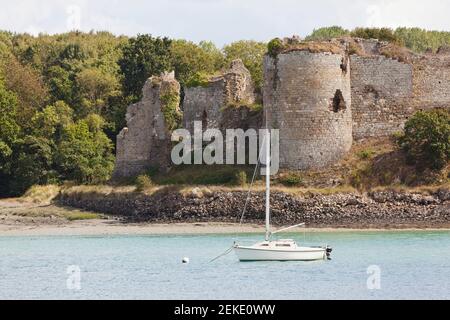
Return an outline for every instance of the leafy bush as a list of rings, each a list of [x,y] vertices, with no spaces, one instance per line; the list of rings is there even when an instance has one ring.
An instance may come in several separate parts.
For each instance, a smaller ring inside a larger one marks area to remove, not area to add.
[[[362,160],[366,160],[372,158],[374,154],[374,151],[370,149],[364,149],[366,150],[362,150],[357,153],[358,158]]]
[[[395,33],[393,29],[387,28],[356,28],[351,32],[351,36],[360,38],[369,39],[377,39],[382,41],[386,41],[399,44],[402,44],[403,42]]]
[[[236,175],[236,184],[242,187],[245,187],[247,184],[247,173],[244,171],[239,171]]]
[[[437,109],[429,111],[422,111],[418,112],[411,118],[407,122],[405,126],[404,133],[397,140],[399,146],[406,154],[409,161],[420,167],[436,169],[440,169],[447,165],[450,158],[450,111],[441,109]]]
[[[148,175],[139,175],[136,179],[135,183],[136,185],[136,190],[140,192],[141,192],[151,187],[152,187],[153,183],[151,179]]]
[[[284,46],[283,41],[279,38],[274,38],[276,39],[272,39],[268,44],[268,54],[273,57],[275,58],[284,48]]]
[[[316,41],[327,40],[344,36],[349,35],[349,31],[339,26],[332,26],[330,27],[325,27],[317,29],[314,29],[313,33],[310,36],[306,37],[306,40],[311,41]]]
[[[289,173],[287,174],[282,176],[279,180],[279,181],[282,185],[289,186],[299,186],[303,184],[303,180],[302,176],[298,173]]]

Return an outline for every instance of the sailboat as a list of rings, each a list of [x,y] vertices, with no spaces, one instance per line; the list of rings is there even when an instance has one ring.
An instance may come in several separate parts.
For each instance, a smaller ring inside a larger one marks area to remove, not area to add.
[[[329,259],[333,248],[327,246],[315,246],[311,247],[298,245],[294,240],[290,239],[272,240],[273,235],[299,227],[306,225],[304,223],[281,229],[273,232],[271,231],[270,208],[270,135],[268,132],[265,139],[266,163],[266,203],[265,207],[266,217],[266,227],[265,240],[250,246],[245,246],[235,242],[232,248],[240,261],[312,261]]]

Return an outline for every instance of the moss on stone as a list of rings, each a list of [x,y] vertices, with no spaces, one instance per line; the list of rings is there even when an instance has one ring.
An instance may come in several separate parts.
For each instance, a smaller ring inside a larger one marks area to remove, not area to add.
[[[180,97],[178,93],[172,92],[167,92],[160,97],[161,101],[161,108],[165,119],[166,125],[168,130],[171,131],[175,130],[181,127],[182,123],[182,115],[179,109]]]

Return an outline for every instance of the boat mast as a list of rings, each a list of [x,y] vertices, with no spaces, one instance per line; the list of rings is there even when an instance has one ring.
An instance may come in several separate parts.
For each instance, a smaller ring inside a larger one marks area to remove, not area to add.
[[[270,166],[271,168],[270,161],[271,161],[270,156],[271,156],[270,147],[271,143],[270,142],[270,132],[266,124],[266,139],[265,137],[266,143],[266,196],[266,235],[265,240],[268,241],[270,240],[270,172],[271,174]]]

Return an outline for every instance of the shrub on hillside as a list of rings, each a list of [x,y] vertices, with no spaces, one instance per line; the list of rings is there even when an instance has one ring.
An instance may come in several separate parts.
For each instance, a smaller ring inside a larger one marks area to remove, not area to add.
[[[136,183],[135,181],[136,186],[136,190],[140,192],[144,191],[149,188],[152,187],[153,183],[151,179],[148,175],[139,175],[136,179]]]
[[[289,173],[280,177],[279,181],[282,185],[290,187],[299,186],[300,186],[303,184],[303,180],[302,176],[298,173]]]
[[[393,30],[389,28],[356,28],[351,32],[351,36],[354,37],[368,39],[377,39],[383,41],[387,41],[392,43],[403,44],[403,41],[395,34],[394,30]]]
[[[236,184],[242,187],[246,187],[247,185],[247,173],[244,171],[239,171],[236,175],[235,180],[236,178]]]
[[[435,169],[440,169],[446,166],[450,159],[450,111],[441,109],[436,109],[429,111],[422,111],[418,112],[411,118],[407,122],[403,133],[397,139],[398,144],[405,153],[409,161],[419,167]]]
[[[273,38],[268,44],[268,54],[273,57],[275,58],[284,48],[284,46],[283,41],[279,38]]]

